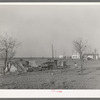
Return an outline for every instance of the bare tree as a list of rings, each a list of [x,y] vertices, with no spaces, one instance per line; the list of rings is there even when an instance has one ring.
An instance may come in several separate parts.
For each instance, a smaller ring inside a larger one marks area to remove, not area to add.
[[[82,39],[78,39],[73,41],[74,50],[78,53],[80,57],[81,69],[82,75],[83,73],[83,67],[84,59],[84,55],[86,52],[87,46],[87,42],[86,42]]]
[[[7,35],[2,36],[4,35],[0,36],[0,51],[1,57],[4,61],[4,65],[3,72],[5,75],[5,70],[7,66],[8,61],[9,61],[14,57],[15,53],[16,49],[15,51],[16,48],[19,44],[16,39],[11,36],[9,36],[6,34]]]

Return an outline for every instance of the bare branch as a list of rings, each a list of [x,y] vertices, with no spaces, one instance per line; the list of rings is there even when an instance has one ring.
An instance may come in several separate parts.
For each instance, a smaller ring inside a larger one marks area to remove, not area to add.
[[[74,40],[73,43],[74,49],[80,56],[81,69],[82,75],[83,73],[83,64],[84,60],[83,62],[84,55],[86,51],[87,47],[87,43],[86,43],[81,39],[76,39],[78,40]]]
[[[73,45],[76,52],[79,53],[80,57],[81,58],[85,52],[87,47],[87,44],[81,39],[73,41]]]
[[[15,48],[19,46],[19,44],[17,40],[15,38],[11,37],[10,38],[7,34],[4,36],[0,36],[0,52],[1,58],[5,60],[5,67],[6,65],[8,60],[11,60],[14,56],[16,52],[15,53]]]

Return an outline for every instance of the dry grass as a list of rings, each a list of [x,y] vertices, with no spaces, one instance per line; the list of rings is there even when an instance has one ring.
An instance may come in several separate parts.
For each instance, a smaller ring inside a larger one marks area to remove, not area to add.
[[[61,70],[49,71],[32,72],[30,73],[24,73],[20,75],[13,74],[4,76],[0,76],[0,89],[93,89],[97,88],[100,89],[100,84],[99,86],[100,82],[99,83],[100,79],[100,73],[99,75],[100,71],[100,61],[93,61],[88,62],[85,62],[85,69],[83,75],[80,75],[80,69],[76,69],[73,67],[72,67],[68,69]],[[73,62],[71,66],[72,66],[74,62]],[[53,75],[51,74],[52,72],[53,74]]]

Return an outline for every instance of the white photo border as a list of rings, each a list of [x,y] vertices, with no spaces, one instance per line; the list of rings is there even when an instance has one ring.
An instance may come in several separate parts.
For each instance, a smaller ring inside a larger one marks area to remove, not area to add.
[[[14,89],[16,90],[12,89],[0,89],[0,98],[100,98],[100,90],[92,90],[92,89],[90,90],[86,89],[88,90],[83,89],[85,90],[78,89],[80,90],[71,90],[67,89],[69,90],[65,89],[67,90],[59,89],[54,90],[56,89],[54,89],[50,90],[52,89],[47,90],[49,89],[26,89],[28,90],[24,89]],[[31,3],[33,2],[29,3],[31,2],[9,2],[3,3],[5,2],[0,2],[0,6],[3,5],[27,5],[25,6],[30,5],[44,5],[42,6],[47,5],[100,5],[100,2],[81,2],[83,3],[77,2],[67,2],[69,3],[63,2],[55,2],[57,3],[53,2],[37,2]]]

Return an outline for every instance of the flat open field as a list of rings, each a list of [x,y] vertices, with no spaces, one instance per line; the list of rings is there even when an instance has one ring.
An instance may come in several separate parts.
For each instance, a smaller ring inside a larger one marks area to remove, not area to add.
[[[80,63],[78,62],[80,61],[71,60],[70,62],[69,59],[67,63],[70,64],[70,68],[67,68],[63,70],[44,71],[33,72],[21,74],[22,75],[17,75],[13,73],[10,75],[0,76],[0,89],[100,89],[100,60],[94,61],[86,61],[84,65],[85,70],[84,71],[82,76],[80,73],[80,69],[79,67],[75,69],[74,66],[74,62]],[[53,76],[52,74],[53,72]]]

